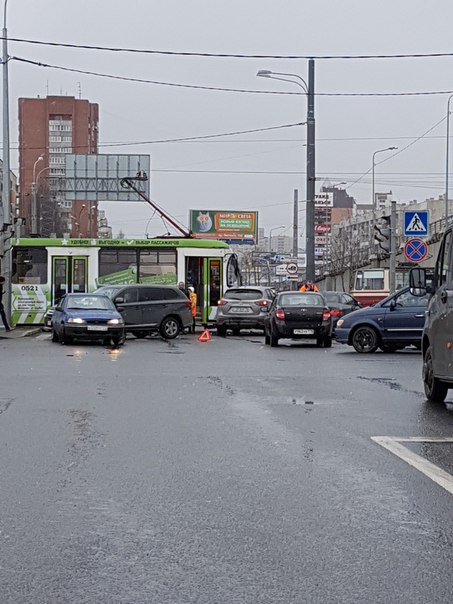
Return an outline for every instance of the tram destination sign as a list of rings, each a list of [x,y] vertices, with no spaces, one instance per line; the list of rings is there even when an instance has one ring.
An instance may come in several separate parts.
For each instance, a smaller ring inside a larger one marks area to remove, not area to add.
[[[76,200],[99,201],[144,201],[136,192],[121,186],[121,179],[128,177],[134,177],[139,173],[149,176],[150,168],[150,155],[127,155],[93,154],[89,155],[75,154],[67,154],[63,156],[65,160],[65,176],[59,179],[59,189],[66,194],[67,199]],[[149,198],[149,178],[145,180],[138,180],[133,183],[140,192]]]
[[[257,244],[258,212],[250,211],[197,210],[190,210],[189,217],[190,228],[195,238],[208,239],[216,239],[225,241],[231,244]]]

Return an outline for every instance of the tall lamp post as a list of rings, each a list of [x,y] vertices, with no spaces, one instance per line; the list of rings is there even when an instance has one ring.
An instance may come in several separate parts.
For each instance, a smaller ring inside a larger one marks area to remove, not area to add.
[[[32,193],[31,221],[31,235],[38,235],[38,222],[37,199],[36,172],[36,165],[45,158],[41,154],[34,163],[33,168]]]
[[[314,239],[314,208],[315,186],[315,128],[314,105],[314,76],[315,72],[313,59],[309,59],[308,64],[308,84],[302,77],[297,74],[290,73],[274,72],[267,70],[262,70],[258,71],[257,76],[279,80],[292,83],[298,85],[303,91],[307,98],[307,146],[306,169],[306,198],[307,202],[306,215],[306,243],[307,265],[306,272],[308,280],[314,280],[315,274]]]
[[[286,227],[283,224],[282,226],[274,227],[270,229],[269,242],[269,253],[273,252],[272,251],[272,232]]]
[[[373,231],[376,220],[376,214],[375,191],[375,169],[376,163],[375,159],[376,155],[385,152],[395,150],[399,147],[391,146],[384,149],[380,149],[375,151],[372,156],[372,221],[370,237],[370,241],[371,249],[375,248],[374,247],[374,235]]]
[[[445,187],[445,228],[448,224],[449,208],[449,140],[450,136],[449,132],[450,114],[450,102],[453,97],[453,95],[450,95],[447,102],[446,130],[446,164]]]

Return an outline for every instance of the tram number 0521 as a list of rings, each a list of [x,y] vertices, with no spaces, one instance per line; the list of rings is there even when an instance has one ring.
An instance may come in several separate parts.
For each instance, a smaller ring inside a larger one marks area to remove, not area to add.
[[[38,291],[38,286],[32,285],[25,285],[21,286],[21,291],[25,291],[30,292]]]

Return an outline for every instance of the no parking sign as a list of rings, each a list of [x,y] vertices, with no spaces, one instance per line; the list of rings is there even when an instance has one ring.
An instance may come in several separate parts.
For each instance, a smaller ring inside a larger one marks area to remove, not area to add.
[[[404,254],[407,260],[416,263],[420,262],[425,259],[428,253],[428,245],[421,239],[414,238],[407,241],[404,247]]]

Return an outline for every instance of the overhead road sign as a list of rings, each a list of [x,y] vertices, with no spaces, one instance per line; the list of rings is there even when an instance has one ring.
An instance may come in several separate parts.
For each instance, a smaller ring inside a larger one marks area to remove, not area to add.
[[[426,242],[420,239],[413,238],[406,242],[404,249],[404,255],[406,259],[412,262],[417,263],[423,261],[427,257],[428,253],[428,246]]]
[[[408,237],[412,236],[423,237],[427,237],[429,228],[429,211],[404,211],[404,236]]]

